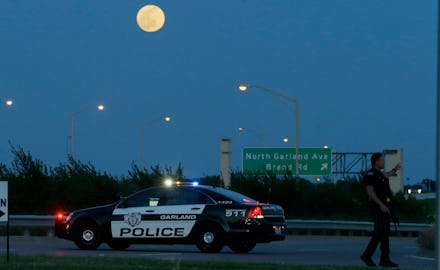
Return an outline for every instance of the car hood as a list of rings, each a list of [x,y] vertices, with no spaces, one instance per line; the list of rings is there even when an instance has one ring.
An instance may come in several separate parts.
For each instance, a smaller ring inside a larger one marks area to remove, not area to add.
[[[116,204],[117,203],[112,203],[114,204],[110,204],[101,206],[92,207],[78,210],[73,211],[74,216],[75,215],[82,214],[94,214],[103,213],[112,212]]]

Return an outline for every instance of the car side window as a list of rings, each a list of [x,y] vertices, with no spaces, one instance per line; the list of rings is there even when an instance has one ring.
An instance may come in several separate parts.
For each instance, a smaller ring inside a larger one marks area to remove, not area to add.
[[[208,196],[198,191],[193,190],[184,188],[174,189],[165,190],[159,202],[159,206],[170,205],[178,205],[199,204],[208,204],[215,203]]]
[[[158,205],[160,199],[159,195],[159,191],[156,189],[150,189],[148,190],[142,191],[135,194],[131,196],[126,199],[121,203],[119,207],[121,208],[136,207],[153,207]]]

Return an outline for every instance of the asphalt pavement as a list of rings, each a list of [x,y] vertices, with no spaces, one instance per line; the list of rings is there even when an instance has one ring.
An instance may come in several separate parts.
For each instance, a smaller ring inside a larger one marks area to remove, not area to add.
[[[10,238],[10,254],[15,255],[81,256],[108,257],[126,257],[149,258],[182,261],[225,261],[290,264],[325,265],[363,265],[359,258],[369,239],[368,237],[315,236],[288,236],[286,240],[267,244],[258,244],[250,254],[233,254],[229,248],[225,247],[220,254],[210,254],[200,253],[196,247],[191,245],[134,245],[124,251],[113,251],[104,243],[98,250],[92,251],[79,250],[73,242],[53,237],[15,237]],[[391,256],[393,260],[400,264],[401,268],[408,269],[435,269],[436,264],[433,252],[422,251],[417,244],[415,238],[393,238],[391,240]],[[5,255],[6,238],[0,236],[0,254]],[[379,248],[374,258],[378,263]]]

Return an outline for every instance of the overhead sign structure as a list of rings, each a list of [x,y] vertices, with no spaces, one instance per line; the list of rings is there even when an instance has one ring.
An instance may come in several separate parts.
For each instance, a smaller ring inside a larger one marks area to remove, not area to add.
[[[7,222],[8,220],[8,182],[4,181],[0,181],[0,222]]]
[[[281,175],[290,174],[294,175],[296,172],[296,148],[243,148],[242,164],[243,172],[246,173],[268,174]],[[332,155],[331,148],[299,148],[298,155],[298,171],[299,175],[308,176],[329,176],[332,172]]]

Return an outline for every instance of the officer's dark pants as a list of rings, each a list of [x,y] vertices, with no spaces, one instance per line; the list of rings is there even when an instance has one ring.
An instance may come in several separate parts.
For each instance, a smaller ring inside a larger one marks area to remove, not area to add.
[[[374,224],[374,231],[370,241],[366,249],[362,255],[367,258],[371,258],[376,250],[379,242],[381,246],[381,261],[389,261],[390,251],[389,245],[390,227],[390,215],[384,213],[379,210],[372,212]]]

